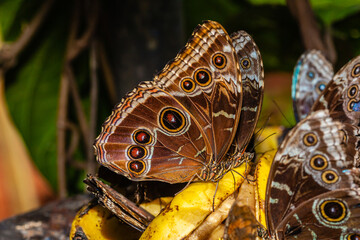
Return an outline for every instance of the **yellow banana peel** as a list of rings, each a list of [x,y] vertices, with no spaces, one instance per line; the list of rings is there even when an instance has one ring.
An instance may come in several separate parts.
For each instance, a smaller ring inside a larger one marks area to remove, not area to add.
[[[103,240],[133,239],[138,239],[140,234],[140,233],[133,229],[129,226],[124,223],[121,223],[110,211],[103,207],[95,203],[91,202],[80,209],[74,219],[71,227],[69,239],[80,239]]]
[[[237,189],[244,180],[243,176],[246,176],[246,172],[250,169],[249,165],[243,163],[243,165],[226,174],[218,183],[218,187],[216,192],[216,187],[217,183],[209,182],[198,182],[190,184],[188,187],[174,197],[170,204],[166,206],[164,210],[153,220],[142,235],[140,239],[181,239],[186,237],[200,225],[208,215],[212,213],[213,203],[215,208],[215,209],[231,194]]]
[[[256,204],[255,211],[255,215],[260,223],[265,227],[267,227],[266,223],[265,212],[265,205],[266,189],[267,185],[268,177],[273,159],[275,155],[279,144],[278,140],[281,136],[283,131],[283,127],[268,127],[263,130],[262,136],[257,140],[261,143],[256,150],[258,153],[262,153],[255,170],[256,188],[255,194]]]

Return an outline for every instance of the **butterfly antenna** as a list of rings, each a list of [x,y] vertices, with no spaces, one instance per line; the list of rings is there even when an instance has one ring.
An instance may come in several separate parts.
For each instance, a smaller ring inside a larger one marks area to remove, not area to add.
[[[175,196],[182,192],[183,191],[189,186],[192,181],[193,183],[193,181],[197,175],[196,173],[187,183],[184,188],[183,188],[178,192],[175,194]]]
[[[275,105],[281,114],[282,116],[286,121],[289,125],[288,129],[289,128],[290,128],[295,125],[293,124],[291,124],[289,120],[287,118],[282,110],[278,104],[273,98],[272,101]]]
[[[258,134],[259,132],[264,130],[268,124],[272,114],[274,113],[270,113],[268,117],[267,116],[266,120],[262,125],[254,134],[254,135],[259,136]],[[256,138],[255,140],[257,140]]]
[[[270,113],[266,120],[259,130],[258,129],[254,135],[256,135],[255,142],[257,142],[265,129],[268,124],[269,121],[271,117],[272,113]],[[259,145],[257,144],[258,145],[254,145],[250,150],[250,152],[254,151],[255,147]]]
[[[215,192],[213,196],[212,209],[213,213],[215,210],[215,197],[218,189],[219,181],[217,181],[216,184]]]
[[[276,132],[272,133],[259,142],[256,143],[253,148],[254,149],[266,140],[277,133],[274,133]]]

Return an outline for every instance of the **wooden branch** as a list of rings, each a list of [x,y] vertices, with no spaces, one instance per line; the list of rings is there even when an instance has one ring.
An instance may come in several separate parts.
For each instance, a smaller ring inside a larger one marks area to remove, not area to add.
[[[80,96],[72,68],[71,63],[81,52],[89,46],[92,37],[96,28],[98,16],[98,0],[94,0],[89,2],[78,0],[75,3],[67,45],[61,83],[59,104],[58,125],[58,168],[59,194],[61,198],[66,196],[65,166],[69,151],[66,151],[66,128],[65,124],[67,120],[68,102],[69,94],[71,94],[74,104],[81,134],[83,136],[86,152],[86,157],[88,161],[93,160],[93,152],[88,149],[92,149],[92,140],[90,144],[91,137],[85,112],[83,108]],[[82,7],[81,3],[88,3],[89,9],[84,10],[87,14],[87,23],[88,25],[85,31],[81,37],[77,38],[80,24],[80,11]]]
[[[66,128],[67,116],[69,89],[69,81],[66,72],[67,64],[63,70],[60,83],[59,100],[58,110],[57,123],[57,165],[58,193],[60,198],[65,198],[67,194],[66,185],[66,173],[65,169],[66,157]]]
[[[111,103],[114,105],[118,102],[117,97],[114,76],[111,69],[110,64],[107,57],[105,49],[102,43],[100,43],[98,44],[99,50],[98,49],[99,54],[99,58],[100,64],[105,81],[105,82]]]
[[[299,24],[301,34],[304,45],[306,50],[315,49],[322,51],[329,60],[334,64],[336,60],[336,53],[335,49],[332,44],[329,44],[329,39],[326,39],[327,43],[323,40],[321,32],[316,20],[314,13],[308,0],[287,0],[287,4],[289,9],[292,14],[297,20]]]
[[[4,44],[0,51],[0,67],[6,70],[12,67],[16,64],[16,60],[20,52],[26,47],[40,27],[44,21],[52,6],[55,0],[46,0],[43,4],[40,9],[32,20],[24,29],[18,39],[14,42],[10,44]]]
[[[99,5],[98,0],[93,0],[90,5],[91,5],[90,9],[86,9],[87,11],[87,21],[88,25],[87,28],[80,38],[75,39],[78,32],[79,18],[79,12],[76,10],[79,8],[75,8],[74,18],[76,18],[76,22],[74,24],[75,27],[72,32],[71,35],[73,35],[71,39],[72,40],[68,45],[69,48],[67,52],[66,59],[67,61],[71,61],[79,55],[83,50],[89,46],[90,38],[92,37],[97,25],[98,15],[98,11]],[[79,1],[76,2],[79,3]]]
[[[90,86],[91,84],[90,93],[90,117],[89,132],[88,145],[90,146],[87,150],[89,151],[88,155],[87,164],[87,173],[94,174],[96,169],[96,163],[94,159],[93,149],[92,146],[95,138],[96,132],[97,119],[98,93],[98,74],[97,76],[98,68],[98,58],[97,49],[98,49],[96,40],[94,40],[91,45],[90,54]]]

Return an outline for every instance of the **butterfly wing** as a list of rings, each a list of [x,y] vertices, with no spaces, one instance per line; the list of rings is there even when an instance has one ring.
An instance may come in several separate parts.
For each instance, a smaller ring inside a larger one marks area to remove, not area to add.
[[[308,51],[301,55],[295,67],[292,79],[292,93],[293,105],[295,117],[298,122],[306,117],[309,113],[314,103],[321,93],[325,88],[328,82],[330,82],[334,74],[332,65],[319,50],[312,50]]]
[[[254,131],[260,114],[263,96],[264,86],[264,76],[263,63],[259,49],[250,35],[244,31],[239,31],[230,35],[234,47],[239,60],[239,65],[241,73],[243,97],[240,119],[235,139],[236,141],[236,146],[240,148],[238,152],[243,152],[252,137]]]
[[[335,117],[344,122],[344,121],[349,122],[355,125],[359,125],[360,121],[360,93],[359,89],[360,83],[360,56],[357,56],[350,61],[340,69],[329,83],[326,88],[320,96],[313,106],[312,110],[315,111],[321,109],[328,109]]]
[[[104,124],[101,133],[95,143],[95,149],[98,161],[104,166],[133,180],[158,180],[173,183],[190,181],[196,177],[206,181],[210,176],[204,176],[202,172],[224,156],[234,137],[240,116],[242,95],[241,88],[241,80],[237,57],[231,43],[231,39],[219,23],[208,21],[197,27],[189,41],[176,57],[155,77],[154,81],[142,83],[124,98]]]
[[[234,50],[231,39],[221,25],[212,21],[206,21],[203,25],[199,26],[194,33],[185,47],[171,63],[166,66],[155,78],[155,82],[165,91],[174,97],[177,101],[183,105],[194,118],[198,120],[205,133],[204,137],[210,142],[211,150],[213,154],[210,165],[215,164],[223,158],[228,149],[235,135],[240,116],[240,111],[242,103],[242,86],[237,57]],[[210,81],[205,81],[200,78],[203,76]]]
[[[250,207],[246,205],[242,205],[241,206],[239,202],[235,202],[230,209],[229,214],[226,220],[224,234],[224,240],[241,240],[256,239],[263,229],[261,225],[257,220],[253,212]]]
[[[276,232],[277,239],[360,239],[360,188],[355,189],[343,189],[327,192],[306,201],[292,211],[280,224]]]
[[[354,158],[358,153],[358,141],[359,129],[355,126],[337,121],[332,118],[327,110],[320,110],[312,113],[302,121],[297,124],[288,134],[279,148],[272,165],[268,179],[266,203],[268,222],[270,229],[276,229],[278,225],[287,214],[293,209],[297,207],[303,202],[325,192],[343,188],[349,188],[354,187],[352,181],[349,181],[349,175],[343,172],[342,170],[354,167]]]

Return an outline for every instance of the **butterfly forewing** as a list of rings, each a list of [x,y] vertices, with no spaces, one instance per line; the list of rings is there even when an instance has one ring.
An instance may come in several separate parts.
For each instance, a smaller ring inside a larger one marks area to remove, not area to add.
[[[155,78],[155,83],[167,92],[186,108],[189,113],[197,120],[204,130],[205,134],[204,137],[210,142],[213,155],[211,160],[218,161],[222,159],[229,147],[234,136],[239,119],[241,108],[240,109],[242,97],[240,73],[237,65],[238,61],[229,36],[219,23],[207,21],[196,29],[193,35],[185,47]]]

